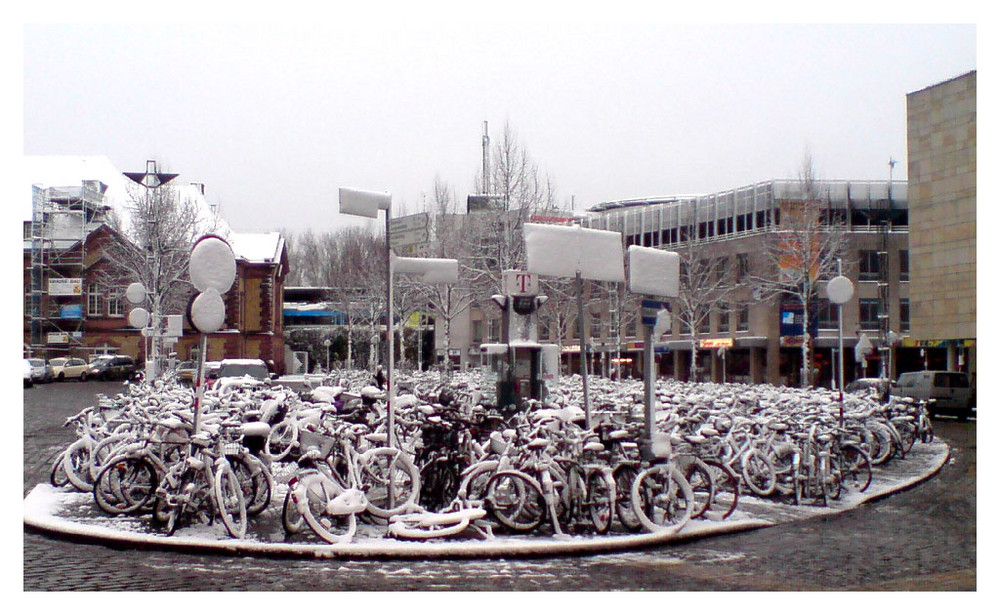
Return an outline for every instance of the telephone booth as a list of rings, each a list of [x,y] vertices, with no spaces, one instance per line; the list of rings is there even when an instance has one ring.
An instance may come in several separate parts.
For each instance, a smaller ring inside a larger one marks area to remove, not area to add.
[[[519,341],[508,344],[483,344],[480,348],[487,379],[484,389],[492,382],[496,397],[495,402],[498,408],[505,414],[510,414],[517,410],[523,409],[528,399],[543,400],[557,383],[558,369],[558,362],[551,360],[552,350],[544,348],[550,346],[555,349],[555,345],[544,345],[534,342]]]

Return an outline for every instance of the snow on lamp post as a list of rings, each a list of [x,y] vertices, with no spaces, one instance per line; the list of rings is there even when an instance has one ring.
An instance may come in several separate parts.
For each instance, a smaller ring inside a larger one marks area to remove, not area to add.
[[[565,226],[525,223],[524,230],[527,269],[529,273],[559,277],[576,278],[577,291],[578,326],[580,333],[580,369],[583,383],[584,407],[587,427],[591,427],[591,417],[586,354],[587,348],[586,323],[583,305],[583,279],[613,282],[625,282],[624,259],[620,232],[581,228],[579,225]]]
[[[231,248],[226,241],[216,235],[206,235],[199,239],[192,249],[189,266],[189,273],[193,286],[201,292],[192,298],[188,306],[187,316],[190,323],[200,334],[198,365],[196,372],[196,389],[194,431],[198,432],[200,425],[200,409],[204,391],[204,367],[207,350],[207,340],[208,334],[218,331],[225,323],[225,306],[220,294],[229,290],[235,280],[236,270],[235,257]]]
[[[392,446],[394,426],[394,392],[395,388],[394,367],[394,347],[392,315],[393,293],[391,250],[389,243],[391,212],[391,197],[389,193],[369,191],[350,188],[339,188],[338,194],[340,213],[376,219],[380,210],[385,210],[386,251],[385,256],[386,278],[386,303],[387,387],[387,401],[386,405],[388,442]]]
[[[854,287],[850,280],[840,273],[841,264],[838,258],[838,275],[829,281],[827,285],[827,295],[829,300],[838,306],[838,386],[840,405],[840,426],[843,427],[844,421],[844,407],[843,403],[844,383],[843,329],[843,305],[852,299],[854,292]]]
[[[668,307],[658,300],[662,298],[675,298],[679,296],[680,282],[680,257],[678,253],[633,245],[628,248],[629,270],[629,291],[650,298],[643,301],[643,322],[645,326],[644,355],[644,403],[645,407],[643,440],[645,445],[642,450],[645,459],[651,457],[655,422],[654,402],[655,398],[654,343],[671,328],[672,320]]]

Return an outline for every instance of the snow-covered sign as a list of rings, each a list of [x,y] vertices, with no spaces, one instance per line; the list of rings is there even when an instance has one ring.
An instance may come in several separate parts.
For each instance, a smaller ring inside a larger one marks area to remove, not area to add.
[[[457,259],[398,257],[392,254],[391,259],[394,273],[421,275],[423,282],[431,284],[452,284],[458,282],[458,263]]]
[[[652,248],[632,245],[628,248],[629,268],[629,290],[634,293],[662,297],[679,297],[680,256],[676,253]]]
[[[225,306],[220,294],[214,288],[209,288],[198,295],[189,306],[189,318],[193,326],[201,333],[213,333],[221,328],[225,320]]]
[[[579,273],[583,279],[614,282],[625,281],[623,249],[619,232],[583,228],[578,225],[564,226],[524,223],[524,234],[526,250],[527,272],[558,277],[575,277]]]
[[[212,235],[205,235],[197,241],[191,252],[189,267],[189,272],[192,283],[198,291],[213,289],[220,293],[227,292],[235,280],[236,270],[235,256],[229,244],[220,237]]]
[[[371,218],[377,218],[379,210],[389,210],[391,203],[391,194],[348,188],[339,188],[339,195],[340,213],[355,215]]]

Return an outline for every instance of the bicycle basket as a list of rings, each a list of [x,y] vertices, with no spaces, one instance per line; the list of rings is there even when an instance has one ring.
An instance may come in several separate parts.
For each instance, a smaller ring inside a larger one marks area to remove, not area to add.
[[[304,430],[299,431],[299,438],[300,450],[304,452],[311,449],[318,451],[324,458],[329,456],[336,445],[337,440],[330,436],[323,434]]]

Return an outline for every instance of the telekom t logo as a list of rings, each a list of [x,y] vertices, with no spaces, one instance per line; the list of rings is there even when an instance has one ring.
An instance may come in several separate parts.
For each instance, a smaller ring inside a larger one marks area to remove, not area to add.
[[[532,278],[532,274],[525,272],[519,272],[515,274],[517,290],[518,293],[527,293],[530,286],[530,283]]]

